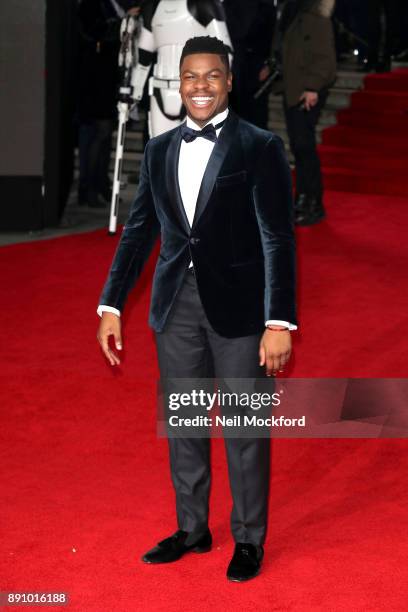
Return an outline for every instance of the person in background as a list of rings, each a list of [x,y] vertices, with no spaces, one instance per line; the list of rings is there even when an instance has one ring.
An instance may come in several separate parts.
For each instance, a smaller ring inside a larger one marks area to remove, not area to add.
[[[369,0],[367,9],[368,13],[368,61],[366,65],[366,71],[386,72],[391,70],[391,56],[398,46],[398,32],[399,20],[402,15],[402,5],[400,0]]]
[[[120,3],[114,0],[82,0],[78,8],[79,36],[78,100],[77,111],[79,127],[79,155],[80,171],[78,191],[78,206],[88,205],[93,208],[103,208],[110,202],[111,188],[108,175],[112,144],[112,136],[117,115],[118,77],[118,56],[120,44],[120,28],[121,20],[127,11],[134,15],[138,15],[140,2],[134,0],[130,3],[123,0]]]
[[[291,149],[295,159],[296,177],[295,223],[302,226],[316,224],[326,216],[322,200],[323,192],[320,164],[316,146],[316,127],[321,111],[325,104],[328,94],[328,89],[335,79],[336,73],[336,55],[331,17],[336,0],[287,0],[284,5],[279,24],[281,39],[285,118]]]
[[[254,94],[270,73],[266,68],[272,41],[275,22],[275,9],[273,0],[224,0],[224,4],[227,20],[227,26],[230,34],[234,52],[232,69],[233,77],[233,88],[231,98],[231,106],[241,117],[263,129],[267,129],[268,121],[268,96],[265,94],[258,99],[254,99]]]

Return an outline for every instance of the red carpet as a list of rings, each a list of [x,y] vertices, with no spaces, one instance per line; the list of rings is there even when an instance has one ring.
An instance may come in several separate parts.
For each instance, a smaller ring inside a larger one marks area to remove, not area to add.
[[[389,73],[366,76],[364,89],[353,94],[350,107],[337,113],[338,124],[323,131],[322,144],[319,148],[326,188],[357,193],[369,193],[408,197],[408,183],[406,179],[406,170],[408,166],[408,69],[402,69]]]
[[[125,320],[125,360],[122,368],[114,372],[105,364],[96,344],[96,302],[116,241],[99,232],[2,248],[3,351],[1,418],[1,541],[0,590],[65,591],[71,595],[69,610],[84,612],[112,612],[197,610],[366,611],[405,609],[408,599],[406,572],[408,560],[408,442],[395,440],[281,440],[274,442],[269,535],[262,575],[247,585],[227,583],[224,574],[233,548],[228,527],[230,502],[222,442],[215,440],[213,457],[214,475],[211,521],[215,545],[210,554],[185,558],[168,567],[147,567],[139,561],[140,554],[175,528],[173,496],[168,475],[166,442],[155,438],[155,381],[157,374],[152,336],[146,325],[151,267],[145,272],[143,290],[134,297]],[[405,349],[408,306],[406,282],[408,199],[333,193],[327,194],[328,222],[299,232],[301,332],[297,333],[292,376],[406,376],[407,355]]]

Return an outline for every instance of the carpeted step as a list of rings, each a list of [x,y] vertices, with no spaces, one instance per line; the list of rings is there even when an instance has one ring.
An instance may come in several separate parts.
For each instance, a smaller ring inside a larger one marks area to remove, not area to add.
[[[388,172],[405,173],[408,166],[408,157],[402,156],[391,155],[384,156],[376,150],[363,150],[352,147],[348,147],[329,145],[319,145],[318,150],[322,166],[335,167],[340,167],[373,172],[371,173]]]
[[[331,190],[358,193],[408,197],[408,185],[401,173],[396,172],[393,177],[391,173],[381,172],[376,173],[372,172],[340,167],[332,167],[324,166],[322,170],[324,186],[326,190]]]
[[[408,155],[408,140],[400,137],[396,134],[392,134],[384,130],[380,131],[367,129],[357,128],[350,126],[337,125],[326,129],[322,133],[322,144],[350,147],[355,147],[356,149],[369,150],[376,148],[381,155],[393,154],[404,155]]]
[[[408,112],[398,111],[388,111],[384,110],[382,113],[365,111],[361,109],[356,109],[352,108],[339,110],[337,114],[337,125],[352,126],[359,128],[381,130],[387,131],[391,133],[398,130],[400,136],[408,137]]]
[[[364,84],[364,89],[367,91],[384,91],[391,92],[389,91],[405,93],[408,91],[408,71],[404,70],[398,70],[390,73],[378,74],[371,74],[366,77]]]
[[[375,90],[371,91],[364,90],[362,91],[354,92],[351,97],[351,107],[354,109],[361,109],[367,111],[376,111],[381,113],[383,110],[390,111],[394,110],[399,111],[408,111],[408,89],[404,92],[384,91]]]

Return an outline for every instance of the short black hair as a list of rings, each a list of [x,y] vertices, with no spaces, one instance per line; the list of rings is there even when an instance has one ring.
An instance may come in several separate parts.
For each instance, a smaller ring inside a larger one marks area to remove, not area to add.
[[[198,37],[194,37],[187,40],[183,48],[180,60],[180,68],[185,57],[194,54],[215,54],[219,55],[227,70],[229,73],[230,67],[229,56],[230,48],[217,38],[208,36],[200,36]]]

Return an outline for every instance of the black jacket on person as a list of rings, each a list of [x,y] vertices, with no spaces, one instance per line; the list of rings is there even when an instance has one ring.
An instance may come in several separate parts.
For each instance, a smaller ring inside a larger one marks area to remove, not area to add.
[[[251,48],[255,54],[265,60],[269,57],[272,40],[275,17],[275,12],[273,0],[224,0],[224,5],[226,16],[228,29],[234,49],[237,47],[242,47]]]
[[[296,106],[302,93],[306,90],[318,92],[331,86],[336,78],[336,57],[333,27],[330,17],[334,4],[334,0],[297,0],[288,4],[294,4],[295,10],[287,15],[283,14],[281,22],[282,34],[283,74],[285,97],[289,107]]]
[[[121,21],[108,0],[82,0],[78,8],[79,38],[78,93],[78,114],[81,122],[97,119],[114,119],[117,115],[118,79],[119,75],[118,66],[118,58],[120,43],[120,25]]]
[[[99,303],[122,310],[128,293],[137,279],[157,237],[161,233],[161,247],[153,282],[149,323],[158,333],[164,329],[167,317],[191,260],[194,265],[200,298],[209,321],[215,331],[225,337],[238,337],[262,332],[266,319],[283,320],[296,323],[295,300],[295,249],[292,219],[291,178],[281,139],[242,120],[230,111],[209,159],[200,188],[193,224],[190,228],[181,199],[178,181],[178,161],[182,131],[178,127],[150,140],[147,145],[141,171],[139,188],[115,255],[111,269]]]

